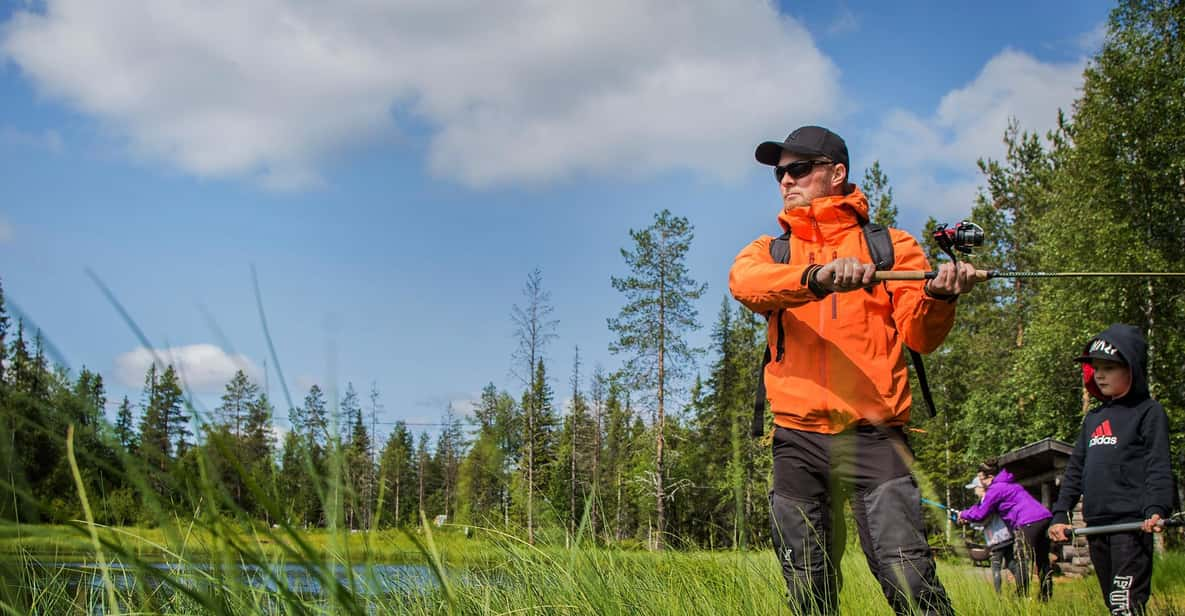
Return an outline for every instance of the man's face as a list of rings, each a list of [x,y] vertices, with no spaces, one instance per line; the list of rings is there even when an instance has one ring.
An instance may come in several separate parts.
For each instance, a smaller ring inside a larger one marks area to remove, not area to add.
[[[795,208],[808,206],[813,199],[842,193],[844,169],[841,163],[814,164],[806,175],[796,178],[794,173],[788,172],[782,174],[779,184],[785,212]],[[805,156],[783,151],[778,167],[784,167],[798,161],[824,161],[822,157]]]
[[[1116,397],[1126,394],[1131,384],[1131,372],[1127,365],[1121,362],[1098,359],[1093,359],[1091,363],[1094,369],[1094,380],[1100,391],[1105,397]]]

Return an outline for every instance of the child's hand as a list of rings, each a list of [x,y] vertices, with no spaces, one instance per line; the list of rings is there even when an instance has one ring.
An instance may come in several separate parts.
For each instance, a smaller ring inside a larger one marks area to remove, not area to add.
[[[1161,517],[1159,514],[1153,514],[1152,516],[1145,520],[1142,526],[1142,530],[1149,533],[1154,532],[1158,533],[1163,532],[1163,526],[1160,525]]]
[[[1048,535],[1052,541],[1062,542],[1069,541],[1065,531],[1071,527],[1067,524],[1059,524],[1061,523],[1051,525],[1048,530]]]

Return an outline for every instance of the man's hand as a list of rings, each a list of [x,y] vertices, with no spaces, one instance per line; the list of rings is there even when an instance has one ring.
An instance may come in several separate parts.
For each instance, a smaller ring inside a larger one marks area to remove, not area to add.
[[[955,296],[970,291],[977,282],[975,267],[969,263],[961,262],[957,264],[947,262],[940,265],[934,279],[929,280],[925,287],[928,293],[937,296]]]
[[[874,285],[873,277],[876,270],[874,265],[870,263],[861,263],[856,257],[843,257],[834,260],[818,269],[815,274],[815,281],[826,290],[836,292],[846,292]]]
[[[1059,542],[1069,541],[1066,532],[1071,526],[1067,524],[1059,524],[1061,523],[1051,525],[1048,530],[1048,535],[1051,540]]]
[[[1143,522],[1142,529],[1145,532],[1154,532],[1158,533],[1163,532],[1163,526],[1160,525],[1161,517],[1159,514],[1154,514]]]

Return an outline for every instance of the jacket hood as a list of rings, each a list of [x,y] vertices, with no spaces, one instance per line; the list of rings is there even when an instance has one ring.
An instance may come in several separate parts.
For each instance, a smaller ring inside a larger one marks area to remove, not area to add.
[[[1001,468],[995,476],[993,480],[993,484],[998,483],[1015,483],[1014,477],[1007,469]]]
[[[817,232],[826,237],[844,228],[857,225],[869,219],[869,207],[867,199],[857,186],[853,184],[850,193],[813,199],[809,206],[802,206],[782,211],[777,218],[784,231],[790,231],[804,240],[812,241],[822,239],[815,236]]]
[[[1127,363],[1131,371],[1132,382],[1130,388],[1121,400],[1128,401],[1139,401],[1148,397],[1147,368],[1147,343],[1140,329],[1134,326],[1125,324],[1114,324],[1093,338],[1091,342],[1101,339],[1114,346]]]

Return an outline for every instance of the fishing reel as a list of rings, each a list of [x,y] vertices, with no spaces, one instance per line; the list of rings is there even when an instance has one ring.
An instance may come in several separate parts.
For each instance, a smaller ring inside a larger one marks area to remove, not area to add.
[[[959,260],[956,253],[972,254],[972,249],[984,244],[984,230],[978,225],[969,221],[961,221],[952,226],[944,223],[937,226],[932,236],[937,245],[955,262]]]

